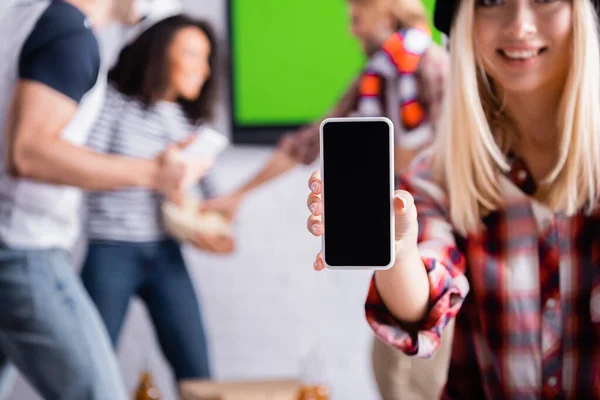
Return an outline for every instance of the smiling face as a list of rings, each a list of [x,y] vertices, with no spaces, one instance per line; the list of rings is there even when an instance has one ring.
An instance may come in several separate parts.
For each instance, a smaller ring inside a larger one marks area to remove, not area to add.
[[[351,34],[359,41],[366,55],[369,56],[376,52],[382,45],[385,40],[393,33],[395,25],[394,21],[390,13],[385,10],[377,1],[349,1],[348,8]]]
[[[180,29],[175,35],[169,49],[169,92],[174,99],[180,97],[190,101],[197,99],[200,95],[202,88],[209,77],[211,73],[209,62],[209,57],[211,52],[211,48],[209,40],[205,33],[199,28],[190,26]]]
[[[569,67],[573,20],[571,0],[475,0],[474,28],[475,48],[476,53],[482,61],[484,69],[496,85],[510,92],[530,92],[539,89],[552,82],[565,80]]]

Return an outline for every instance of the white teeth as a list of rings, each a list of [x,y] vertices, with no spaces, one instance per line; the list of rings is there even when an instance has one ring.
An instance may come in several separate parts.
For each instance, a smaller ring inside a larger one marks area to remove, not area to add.
[[[535,50],[529,50],[527,51],[503,51],[506,56],[513,59],[528,59],[533,57],[537,55],[539,51]]]

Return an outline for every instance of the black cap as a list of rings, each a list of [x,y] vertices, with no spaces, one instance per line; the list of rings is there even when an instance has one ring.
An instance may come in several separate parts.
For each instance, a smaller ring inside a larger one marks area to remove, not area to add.
[[[454,15],[458,7],[458,0],[436,0],[434,15],[434,24],[437,30],[449,36],[451,26],[453,21]],[[591,1],[598,15],[600,8],[600,0],[591,0]]]
[[[449,35],[452,23],[456,9],[458,5],[458,0],[436,0],[434,15],[434,23],[437,30],[447,35]]]

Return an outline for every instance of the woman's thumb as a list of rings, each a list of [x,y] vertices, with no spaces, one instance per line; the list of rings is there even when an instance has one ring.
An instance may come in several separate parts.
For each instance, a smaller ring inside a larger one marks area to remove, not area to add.
[[[394,195],[395,226],[396,236],[396,240],[400,240],[410,232],[417,227],[417,215],[413,197],[409,192],[401,190],[397,190]]]

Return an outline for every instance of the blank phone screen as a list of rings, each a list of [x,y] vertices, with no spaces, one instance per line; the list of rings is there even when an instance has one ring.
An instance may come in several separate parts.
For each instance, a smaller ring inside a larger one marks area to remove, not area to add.
[[[322,135],[322,167],[324,214],[324,251],[325,261],[329,266],[347,267],[376,267],[387,266],[391,260],[391,234],[390,230],[392,214],[390,210],[393,193],[393,189],[390,179],[392,164],[390,157],[390,138],[393,134],[389,125],[383,121],[358,121],[329,121],[324,124]]]

